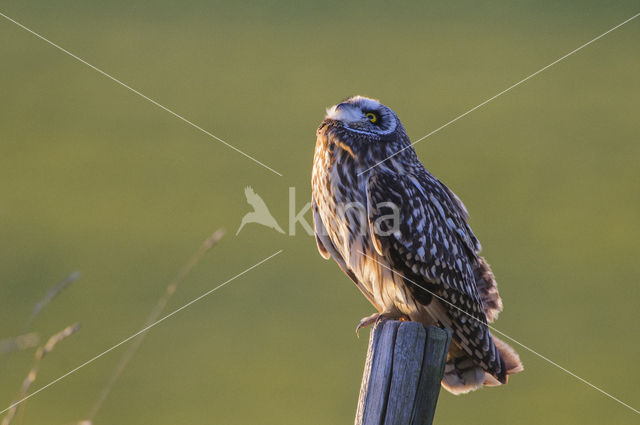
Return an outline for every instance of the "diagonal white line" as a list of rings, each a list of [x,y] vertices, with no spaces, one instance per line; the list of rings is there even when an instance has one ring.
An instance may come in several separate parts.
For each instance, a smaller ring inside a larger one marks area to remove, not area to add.
[[[0,415],[6,412],[10,409],[18,405],[70,375],[131,340],[147,331],[153,327],[209,295],[219,289],[274,257],[284,251],[280,250],[248,268],[208,291],[154,322],[118,343],[114,345],[61,376],[52,381],[25,397],[15,402],[0,412]]]
[[[212,138],[222,143],[226,146],[265,168],[278,175],[283,176],[281,173],[266,165],[255,158],[208,131],[154,100],[102,70],[86,61],[36,32],[27,27],[6,15],[0,12],[0,16],[4,18],[37,37],[47,43],[70,56],[106,77],[134,93],[177,118]]]
[[[638,13],[591,40],[578,47],[549,64],[493,96],[439,127],[405,147],[358,174],[359,176],[372,169],[384,162],[394,157],[400,153],[443,129],[495,99],[539,74],[556,64],[593,43],[608,34],[636,18],[640,15],[640,13]]]
[[[603,394],[631,410],[637,414],[640,414],[640,411],[636,409],[598,387],[548,358],[492,326],[479,320],[472,315],[433,292],[429,290],[412,280],[406,277],[370,256],[361,251],[357,252],[372,260],[383,267],[402,278],[410,282],[452,307],[458,310],[469,317],[508,339],[516,344],[556,367]]]

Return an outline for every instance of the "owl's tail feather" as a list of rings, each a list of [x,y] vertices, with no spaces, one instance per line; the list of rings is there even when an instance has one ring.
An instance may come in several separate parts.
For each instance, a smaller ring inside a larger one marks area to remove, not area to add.
[[[503,341],[492,335],[494,343],[497,348],[504,363],[507,377],[510,375],[520,372],[524,370],[523,366],[516,351],[509,345]]]
[[[464,394],[479,388],[484,384],[486,372],[480,367],[474,364],[468,356],[464,355],[460,357],[454,357],[450,354],[446,363],[442,382],[442,386],[451,393],[456,395],[460,394]]]
[[[499,386],[507,383],[509,375],[517,373],[523,370],[523,366],[518,355],[513,348],[498,338],[493,337],[494,343],[499,352],[506,371],[503,382],[473,362],[469,356],[461,350],[452,347],[446,362],[442,384],[445,389],[455,395],[464,394],[477,389],[483,386]]]

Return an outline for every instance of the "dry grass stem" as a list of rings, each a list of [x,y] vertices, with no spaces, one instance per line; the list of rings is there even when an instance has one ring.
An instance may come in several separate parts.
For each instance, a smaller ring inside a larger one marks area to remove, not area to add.
[[[19,351],[37,346],[39,342],[39,335],[34,332],[30,332],[16,337],[8,338],[0,340],[0,354],[7,354],[15,351]]]
[[[38,372],[42,359],[55,348],[56,344],[78,331],[80,326],[78,322],[68,326],[59,332],[51,336],[44,345],[38,348],[35,354],[35,359],[33,365],[23,383],[16,400],[22,400],[26,395],[29,389],[36,380]],[[15,402],[9,409],[6,415],[3,419],[0,425],[9,425],[11,421],[14,417],[18,409],[19,402]]]
[[[24,331],[28,329],[35,319],[44,308],[56,297],[70,285],[80,277],[80,272],[74,271],[64,279],[56,284],[48,291],[43,299],[36,303],[32,312],[29,318],[25,322],[22,328]]]
[[[150,313],[145,322],[145,327],[155,322],[163,311],[171,297],[176,291],[178,286],[188,275],[208,251],[212,248],[220,241],[224,234],[223,230],[219,229],[206,239],[181,269],[177,275],[167,287],[164,294],[158,301]],[[107,383],[99,395],[89,413],[88,420],[78,422],[84,424],[91,424],[94,420],[96,415],[112,389],[115,383],[123,371],[142,343],[147,332],[144,332],[135,339],[129,348],[123,355],[114,370]]]

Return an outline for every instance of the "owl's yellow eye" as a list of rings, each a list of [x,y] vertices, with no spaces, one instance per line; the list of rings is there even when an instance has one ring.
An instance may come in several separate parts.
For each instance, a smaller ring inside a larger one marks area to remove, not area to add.
[[[366,113],[366,117],[368,118],[370,122],[375,123],[378,121],[378,117],[375,113],[371,112],[367,112],[369,113]]]

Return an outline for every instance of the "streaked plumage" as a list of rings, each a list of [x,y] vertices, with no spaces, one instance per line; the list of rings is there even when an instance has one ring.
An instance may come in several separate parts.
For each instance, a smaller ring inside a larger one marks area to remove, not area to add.
[[[451,329],[453,338],[442,385],[453,393],[464,393],[484,385],[497,385],[506,383],[508,375],[523,370],[518,356],[511,347],[491,335],[487,323],[495,320],[502,307],[495,280],[488,264],[480,255],[481,246],[467,223],[468,213],[456,195],[425,169],[419,160],[400,121],[391,109],[372,99],[356,96],[327,110],[327,116],[318,129],[312,177],[314,223],[318,248],[324,258],[333,258],[377,310],[386,317],[406,317],[427,325],[433,324]],[[363,319],[362,324],[369,324],[375,316]]]

